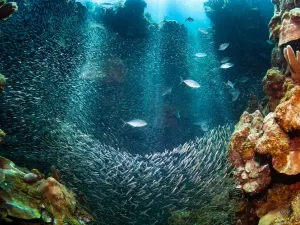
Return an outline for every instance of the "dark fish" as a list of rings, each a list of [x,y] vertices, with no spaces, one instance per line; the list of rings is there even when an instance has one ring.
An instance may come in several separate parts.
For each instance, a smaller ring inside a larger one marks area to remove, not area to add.
[[[189,17],[185,20],[188,22],[193,22],[195,20],[193,18]]]

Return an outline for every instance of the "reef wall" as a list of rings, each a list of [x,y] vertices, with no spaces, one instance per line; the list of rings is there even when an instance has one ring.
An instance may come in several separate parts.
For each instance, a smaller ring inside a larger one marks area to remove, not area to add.
[[[263,84],[264,90],[268,98],[268,102],[262,111],[256,111],[251,114],[245,111],[241,117],[239,123],[235,126],[235,130],[231,138],[229,146],[229,158],[232,164],[235,168],[235,176],[239,184],[236,187],[246,194],[246,199],[243,208],[240,208],[238,213],[239,217],[237,224],[243,224],[247,225],[254,224],[264,225],[287,224],[299,224],[300,220],[299,202],[300,196],[300,115],[299,111],[300,107],[300,88],[299,84],[300,76],[300,62],[299,43],[300,35],[299,31],[300,23],[300,5],[297,1],[287,0],[274,0],[274,15],[269,24],[270,32],[270,38],[275,44],[272,52],[271,63],[271,67],[267,72],[263,80]]]

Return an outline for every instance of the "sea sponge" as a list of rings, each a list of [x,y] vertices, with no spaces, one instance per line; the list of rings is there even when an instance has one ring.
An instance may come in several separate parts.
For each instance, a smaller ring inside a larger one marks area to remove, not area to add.
[[[285,12],[282,16],[281,18],[282,22],[280,30],[279,41],[278,46],[283,46],[281,45],[287,44],[292,41],[294,41],[300,39],[300,23],[299,14],[300,8],[294,8],[289,12]]]
[[[298,51],[295,53],[290,45],[289,45],[285,48],[284,49],[284,55],[287,62],[289,66],[291,74],[292,79],[296,82],[300,82],[300,52]],[[300,27],[299,28],[300,30]]]

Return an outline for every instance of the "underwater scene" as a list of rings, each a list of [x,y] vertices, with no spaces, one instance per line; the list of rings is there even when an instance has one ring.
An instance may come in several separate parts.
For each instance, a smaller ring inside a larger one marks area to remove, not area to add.
[[[0,225],[300,225],[300,1],[292,0],[0,0]]]

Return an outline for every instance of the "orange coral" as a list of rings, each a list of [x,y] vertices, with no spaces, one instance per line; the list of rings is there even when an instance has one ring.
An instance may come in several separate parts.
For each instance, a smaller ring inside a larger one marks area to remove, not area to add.
[[[292,175],[299,174],[300,172],[300,152],[296,151],[291,151],[291,152],[276,156],[272,158],[272,163],[274,167],[278,172],[287,174],[288,175]]]
[[[261,154],[270,154],[273,156],[280,155],[283,153],[288,153],[290,149],[290,144],[289,137],[281,128],[276,122],[274,113],[270,113],[265,117],[263,125],[263,130],[264,132],[262,136],[258,141],[256,147],[256,152],[257,152]]]
[[[254,151],[255,145],[257,140],[261,134],[261,130],[263,119],[262,114],[257,110],[252,114],[247,113],[249,112],[244,112],[240,118],[239,123],[235,126],[235,130],[231,138],[229,148],[229,158],[233,165],[238,167],[246,161],[252,159],[254,156]]]
[[[276,115],[276,119],[279,125],[287,132],[295,131],[300,130],[300,88],[299,86],[295,86],[292,90],[288,91],[285,96],[281,103],[278,105],[275,111]]]
[[[251,114],[244,112],[240,119],[239,123],[235,126],[235,130],[231,138],[229,146],[229,158],[232,163],[236,168],[235,172],[235,176],[238,180],[241,187],[246,193],[252,193],[250,194],[258,193],[265,189],[269,184],[271,180],[270,176],[270,172],[269,165],[259,162],[255,160],[255,148],[257,141],[262,133],[262,128],[263,116],[258,110]]]
[[[57,220],[57,225],[63,225],[65,217],[74,213],[76,204],[75,195],[71,192],[69,191],[62,185],[53,178],[49,177],[44,184],[43,191],[43,201],[47,210],[52,213]]]

